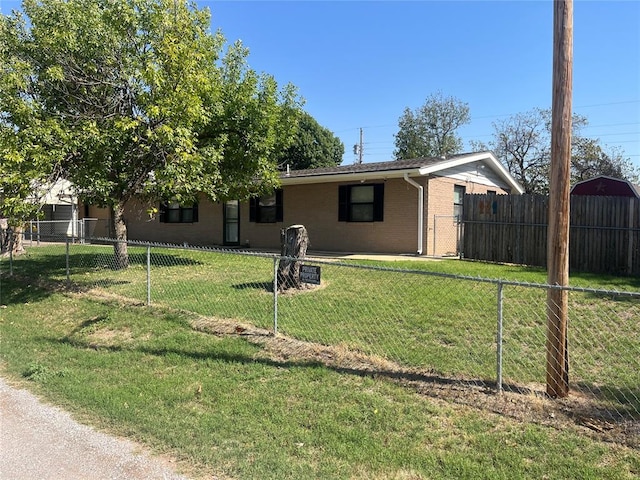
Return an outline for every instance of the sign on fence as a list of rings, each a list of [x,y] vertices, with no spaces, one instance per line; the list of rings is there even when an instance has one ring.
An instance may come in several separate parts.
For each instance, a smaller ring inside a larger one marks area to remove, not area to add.
[[[301,265],[300,274],[300,281],[306,283],[320,285],[321,281],[321,270],[320,266]]]

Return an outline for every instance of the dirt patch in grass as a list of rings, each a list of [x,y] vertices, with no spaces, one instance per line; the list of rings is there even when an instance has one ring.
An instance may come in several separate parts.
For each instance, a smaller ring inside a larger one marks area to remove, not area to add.
[[[338,372],[391,380],[438,401],[462,405],[505,416],[523,422],[531,422],[563,430],[571,429],[599,440],[621,444],[640,449],[640,421],[623,417],[618,411],[607,408],[591,394],[574,388],[569,397],[562,399],[553,399],[546,395],[544,384],[505,385],[502,392],[498,393],[495,384],[476,379],[459,377],[447,377],[430,370],[407,368],[382,358],[358,353],[340,346],[327,346],[298,340],[280,335],[275,336],[269,331],[249,324],[220,319],[202,317],[191,322],[194,329],[207,333],[221,336],[232,335],[241,336],[250,342],[263,347],[262,355],[271,361],[287,364],[321,364]]]
[[[94,342],[98,344],[116,345],[129,342],[133,339],[133,335],[129,329],[123,330],[105,329],[101,329],[88,335],[86,339],[90,342]]]

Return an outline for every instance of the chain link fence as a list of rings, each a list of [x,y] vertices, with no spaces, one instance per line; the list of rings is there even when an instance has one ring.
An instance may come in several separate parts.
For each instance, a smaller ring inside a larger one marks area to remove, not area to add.
[[[459,216],[455,215],[434,215],[433,220],[432,252],[427,252],[434,257],[458,256],[462,251],[462,241],[463,225]]]
[[[29,247],[26,254],[2,262],[2,273],[66,284],[79,291],[137,304],[189,311],[199,316],[193,327],[214,333],[240,335],[262,345],[278,360],[319,362],[341,371],[391,378],[415,386],[420,392],[534,420],[571,419],[597,432],[611,432],[614,436],[640,439],[640,292],[567,287],[569,307],[567,343],[570,391],[568,398],[553,400],[546,395],[547,318],[546,303],[548,285],[437,273],[421,269],[388,268],[383,262],[356,263],[344,259],[309,257],[303,263],[319,275],[319,284],[304,283],[302,289],[278,291],[277,267],[282,257],[274,254],[128,242],[129,268],[115,269],[112,239],[94,239],[92,244],[73,243],[67,240]]]

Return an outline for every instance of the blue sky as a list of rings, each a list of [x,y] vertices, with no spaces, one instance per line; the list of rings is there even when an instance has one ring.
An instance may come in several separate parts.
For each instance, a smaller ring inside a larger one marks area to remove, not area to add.
[[[212,30],[220,29],[230,42],[240,39],[250,49],[249,64],[255,70],[272,74],[280,84],[293,83],[306,102],[304,108],[322,125],[339,137],[345,144],[344,164],[354,163],[353,145],[359,142],[359,129],[364,128],[364,162],[392,160],[398,120],[405,108],[415,109],[423,104],[428,96],[439,91],[469,104],[472,123],[460,129],[467,151],[471,140],[490,141],[493,123],[513,114],[551,106],[553,6],[551,0],[539,1],[243,1],[196,0],[199,7],[208,7],[212,14]],[[574,111],[588,117],[589,125],[582,133],[600,139],[604,145],[619,147],[640,168],[640,1],[596,1],[574,0],[574,68],[573,101]],[[3,13],[20,6],[17,0],[0,0],[0,8]]]
[[[213,29],[220,28],[229,41],[240,39],[250,50],[249,63],[252,68],[272,74],[279,83],[294,83],[306,101],[305,108],[319,123],[334,132],[345,144],[344,163],[354,163],[353,145],[359,142],[359,127],[364,130],[364,162],[392,160],[397,121],[406,107],[414,109],[422,105],[430,94],[440,91],[469,104],[472,122],[460,130],[467,150],[471,140],[490,141],[493,122],[517,113],[551,106],[553,4],[549,1],[449,1],[445,2],[425,1],[202,1],[197,5],[210,7]],[[587,116],[590,124],[582,133],[601,139],[604,145],[620,146],[635,165],[640,166],[640,1],[591,1],[575,0],[574,5],[574,72],[573,99],[574,111]]]

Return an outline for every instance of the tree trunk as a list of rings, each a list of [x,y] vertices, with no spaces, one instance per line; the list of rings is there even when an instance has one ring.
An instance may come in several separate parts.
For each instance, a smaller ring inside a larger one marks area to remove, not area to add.
[[[5,252],[8,252],[9,246],[9,238],[10,238],[9,234],[8,223],[6,219],[0,219],[0,254],[5,254]]]
[[[14,256],[19,255],[25,252],[23,241],[23,232],[24,230],[23,226],[9,226],[4,223],[0,229],[0,253],[4,256],[8,256],[11,252]]]
[[[281,256],[286,257],[304,258],[308,245],[308,235],[306,229],[303,225],[294,225],[287,228],[283,236]],[[300,276],[300,262],[288,258],[280,260],[278,268],[278,290],[283,291],[293,288],[299,289],[301,285]]]
[[[119,203],[111,207],[111,215],[116,242],[114,244],[114,268],[118,270],[127,268],[129,264],[127,245],[127,229],[124,217],[124,208],[123,204]]]

